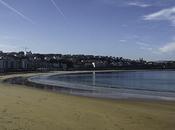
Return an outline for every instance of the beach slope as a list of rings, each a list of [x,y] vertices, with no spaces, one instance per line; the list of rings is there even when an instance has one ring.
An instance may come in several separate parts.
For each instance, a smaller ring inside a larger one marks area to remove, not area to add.
[[[113,100],[92,98],[82,97],[50,92],[43,90],[36,89],[23,86],[1,83],[0,84],[0,130],[174,130],[175,126],[175,102],[151,101],[125,100]],[[4,79],[4,76],[1,76],[1,79]]]

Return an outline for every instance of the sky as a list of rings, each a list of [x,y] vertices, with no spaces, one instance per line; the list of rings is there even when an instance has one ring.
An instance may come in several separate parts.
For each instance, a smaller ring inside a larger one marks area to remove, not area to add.
[[[0,0],[0,50],[5,52],[31,50],[32,52],[45,53],[77,54],[112,56],[134,59],[143,58],[147,60],[175,60],[175,0]]]

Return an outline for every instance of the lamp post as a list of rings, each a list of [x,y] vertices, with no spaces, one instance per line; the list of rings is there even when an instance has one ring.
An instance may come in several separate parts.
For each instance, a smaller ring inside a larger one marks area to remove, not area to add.
[[[96,66],[94,62],[92,62],[93,68],[94,68],[93,73],[93,86],[95,86],[95,81],[96,79],[95,74],[96,76],[95,71]]]

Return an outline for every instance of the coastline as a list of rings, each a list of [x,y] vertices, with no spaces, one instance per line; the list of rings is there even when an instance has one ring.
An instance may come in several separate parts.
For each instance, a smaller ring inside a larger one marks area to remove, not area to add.
[[[3,83],[2,80],[9,78],[22,76],[27,77],[32,76],[40,74],[18,74],[16,75],[0,76],[1,81],[0,84],[0,129],[4,130],[10,129],[43,130],[56,130],[60,129],[65,130],[91,130],[134,130],[142,128],[144,130],[153,130],[157,129],[162,130],[173,130],[175,126],[175,102],[166,101],[156,101],[134,100],[116,99],[118,100],[105,99],[97,98],[83,97],[72,95],[51,92],[28,87],[24,85],[17,85],[13,84]]]
[[[175,101],[175,93],[170,92],[158,91],[143,90],[142,88],[141,92],[139,89],[128,89],[114,88],[116,89],[110,88],[94,87],[86,85],[75,84],[71,83],[57,81],[57,82],[50,80],[47,78],[57,75],[72,75],[91,73],[94,71],[59,71],[59,72],[44,73],[34,76],[30,76],[26,78],[20,77],[8,79],[6,82],[17,84],[22,84],[27,86],[32,87],[49,90],[56,92],[58,92],[75,95],[82,96],[92,97],[99,98],[119,99],[130,99],[149,100],[160,100],[171,101]],[[144,71],[142,70],[105,70],[103,71],[95,71],[97,73],[125,72],[132,71]]]

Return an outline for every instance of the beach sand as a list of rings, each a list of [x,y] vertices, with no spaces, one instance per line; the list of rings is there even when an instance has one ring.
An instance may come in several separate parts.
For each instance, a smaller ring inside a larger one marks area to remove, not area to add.
[[[0,130],[175,130],[175,102],[153,101],[126,100],[116,100],[102,99],[83,97],[76,96],[64,94],[56,93],[38,89],[25,87],[26,86],[13,85],[0,82]],[[1,80],[8,77],[14,77],[12,76],[0,76]],[[33,74],[29,74],[28,76]]]

